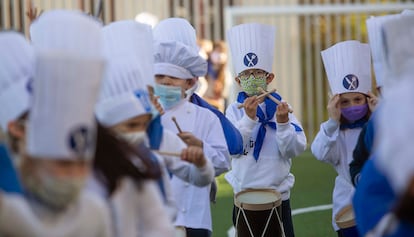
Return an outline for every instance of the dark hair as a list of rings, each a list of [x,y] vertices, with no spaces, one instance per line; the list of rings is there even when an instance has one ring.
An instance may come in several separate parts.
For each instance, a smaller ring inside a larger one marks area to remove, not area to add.
[[[151,154],[149,148],[142,145],[136,148],[131,147],[127,142],[120,139],[111,131],[98,123],[97,128],[97,142],[93,166],[95,172],[97,172],[97,177],[107,188],[110,196],[115,191],[120,180],[125,177],[130,177],[139,185],[144,179],[158,179],[161,175],[161,170],[158,164],[151,160]]]

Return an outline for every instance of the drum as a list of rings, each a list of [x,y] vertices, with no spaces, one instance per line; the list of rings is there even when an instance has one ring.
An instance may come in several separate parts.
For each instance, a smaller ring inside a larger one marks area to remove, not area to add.
[[[339,211],[335,217],[335,221],[337,225],[340,229],[340,231],[344,237],[359,237],[359,234],[357,229],[353,210],[352,205],[348,205]]]
[[[249,189],[238,193],[235,195],[236,217],[235,229],[236,229],[236,237],[284,237],[284,233],[281,218],[281,194],[274,190],[264,189]]]

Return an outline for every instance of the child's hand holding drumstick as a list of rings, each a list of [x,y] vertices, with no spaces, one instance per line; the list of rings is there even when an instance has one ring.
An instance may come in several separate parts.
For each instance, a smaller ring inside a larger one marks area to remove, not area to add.
[[[189,146],[189,147],[182,150],[181,153],[164,151],[155,150],[151,150],[162,156],[169,156],[178,157],[182,160],[186,161],[193,164],[197,167],[200,168],[205,166],[207,161],[204,155],[203,149],[197,146]]]
[[[187,132],[183,132],[178,123],[175,117],[172,117],[172,119],[176,126],[179,132],[177,135],[189,146],[197,146],[202,148],[203,146],[203,142],[192,134],[193,133]]]
[[[259,100],[264,97],[267,96],[276,91],[276,89],[274,89],[268,92],[264,92],[266,93],[260,92],[262,93],[264,94],[259,94],[261,95],[257,96],[257,100]],[[240,104],[239,106],[238,104],[238,109],[239,109],[245,106],[244,104]]]
[[[267,97],[273,101],[278,105],[280,105],[283,103],[269,93],[264,90],[263,88],[259,87],[258,86],[258,90],[262,93],[263,93],[262,95],[266,94]],[[294,111],[290,108],[288,109],[289,113],[291,113]]]

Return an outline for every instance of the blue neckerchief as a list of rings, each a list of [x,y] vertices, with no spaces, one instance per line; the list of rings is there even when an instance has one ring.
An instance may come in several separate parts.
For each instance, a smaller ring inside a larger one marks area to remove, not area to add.
[[[269,121],[274,117],[277,108],[277,104],[268,98],[265,98],[264,102],[266,106],[266,116],[260,107],[257,107],[256,117],[258,117],[260,125],[255,144],[254,149],[253,155],[256,161],[259,159],[260,152],[263,144],[264,138],[266,134],[266,125],[275,130],[277,129],[275,122]],[[244,92],[240,92],[238,95],[237,102],[242,103],[249,96]],[[293,123],[290,124],[295,127],[295,131],[299,132],[303,131],[301,127]],[[281,101],[282,99],[280,95],[276,93],[271,93],[272,96]]]
[[[362,119],[356,121],[352,123],[342,123],[340,126],[340,130],[351,129],[357,128],[361,128],[366,124],[367,120],[366,118],[362,118]]]
[[[239,131],[219,110],[209,104],[195,93],[193,93],[193,94],[190,98],[190,102],[199,106],[202,107],[206,108],[213,112],[219,119],[222,126],[227,145],[229,152],[231,155],[235,155],[242,154],[243,152],[243,140],[241,135]]]
[[[150,147],[151,149],[158,150],[160,146],[162,139],[163,131],[163,127],[161,123],[161,116],[159,115],[153,119],[147,128],[147,130],[146,131],[149,139]]]
[[[165,186],[163,180],[163,175],[161,174],[161,176],[161,177],[157,179],[157,183],[160,190],[165,203],[167,200],[167,196]],[[162,167],[164,167],[159,164],[159,162],[157,158],[152,151],[151,153],[150,151],[150,157],[153,163],[161,167],[161,173],[164,173],[163,172]]]
[[[1,143],[0,144],[0,190],[6,192],[17,193],[22,194],[23,190],[17,173],[12,160],[13,158],[11,157],[5,144]]]

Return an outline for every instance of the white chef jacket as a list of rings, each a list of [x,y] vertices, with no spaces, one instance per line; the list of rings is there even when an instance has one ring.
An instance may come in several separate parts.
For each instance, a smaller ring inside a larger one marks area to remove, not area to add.
[[[80,195],[78,200],[62,212],[56,213],[39,204],[32,200],[26,198],[22,195],[9,193],[0,193],[0,235],[22,237],[77,237],[81,236],[102,237],[108,237],[112,235],[109,211],[104,201],[95,195],[84,191]]]
[[[216,176],[228,170],[230,165],[229,161],[230,157],[223,131],[219,120],[216,115],[207,109],[191,103],[186,100],[182,100],[179,104],[165,111],[161,118],[163,127],[177,133],[179,133],[172,119],[174,116],[183,132],[190,132],[199,139],[203,141],[203,150],[205,155],[212,163],[214,167]],[[210,192],[210,185],[203,187],[197,187],[174,176],[171,183],[178,209],[178,215],[175,224],[177,226],[183,226],[191,228],[207,229],[212,230],[212,225],[209,194]]]
[[[266,126],[266,133],[258,160],[255,160],[253,154],[257,134],[261,124],[256,120],[249,119],[243,108],[239,109],[240,103],[234,101],[226,110],[226,116],[239,130],[243,137],[244,153],[238,156],[232,156],[231,171],[226,174],[225,178],[233,188],[234,194],[247,189],[272,189],[282,193],[282,200],[287,200],[290,196],[290,190],[293,186],[294,182],[294,176],[290,173],[291,163],[291,159],[303,152],[306,148],[306,137],[304,131],[296,131],[292,123],[301,128],[301,124],[292,113],[289,113],[289,121],[286,123],[277,123],[274,115],[270,122],[276,122],[276,130]],[[264,102],[259,105],[262,110],[266,112],[266,106]]]
[[[162,170],[162,178],[166,195],[165,205],[171,220],[176,221],[178,208],[171,185],[171,176],[173,175],[185,182],[187,182],[199,187],[209,186],[214,179],[214,169],[210,160],[206,157],[206,162],[205,166],[198,168],[194,165],[186,161],[181,160],[179,157],[160,155],[156,155]],[[167,129],[163,129],[163,133],[159,151],[164,151],[176,153],[181,153],[182,149],[187,147],[185,143],[175,134]]]
[[[350,175],[349,166],[350,163],[353,159],[353,151],[362,128],[357,128],[341,130],[339,123],[331,119],[321,124],[320,129],[313,142],[311,148],[313,155],[319,160],[330,164],[334,167],[338,174],[335,180],[335,184],[333,192],[333,203],[332,224],[335,230],[339,229],[335,222],[335,216],[341,209],[348,205],[352,204],[352,198],[355,190],[352,184]]]
[[[125,178],[119,187],[111,197],[110,202],[113,212],[112,212],[114,223],[116,227],[117,236],[122,237],[174,237],[174,226],[164,206],[157,184],[153,181],[145,181],[142,183],[142,187],[138,188],[131,178]]]

